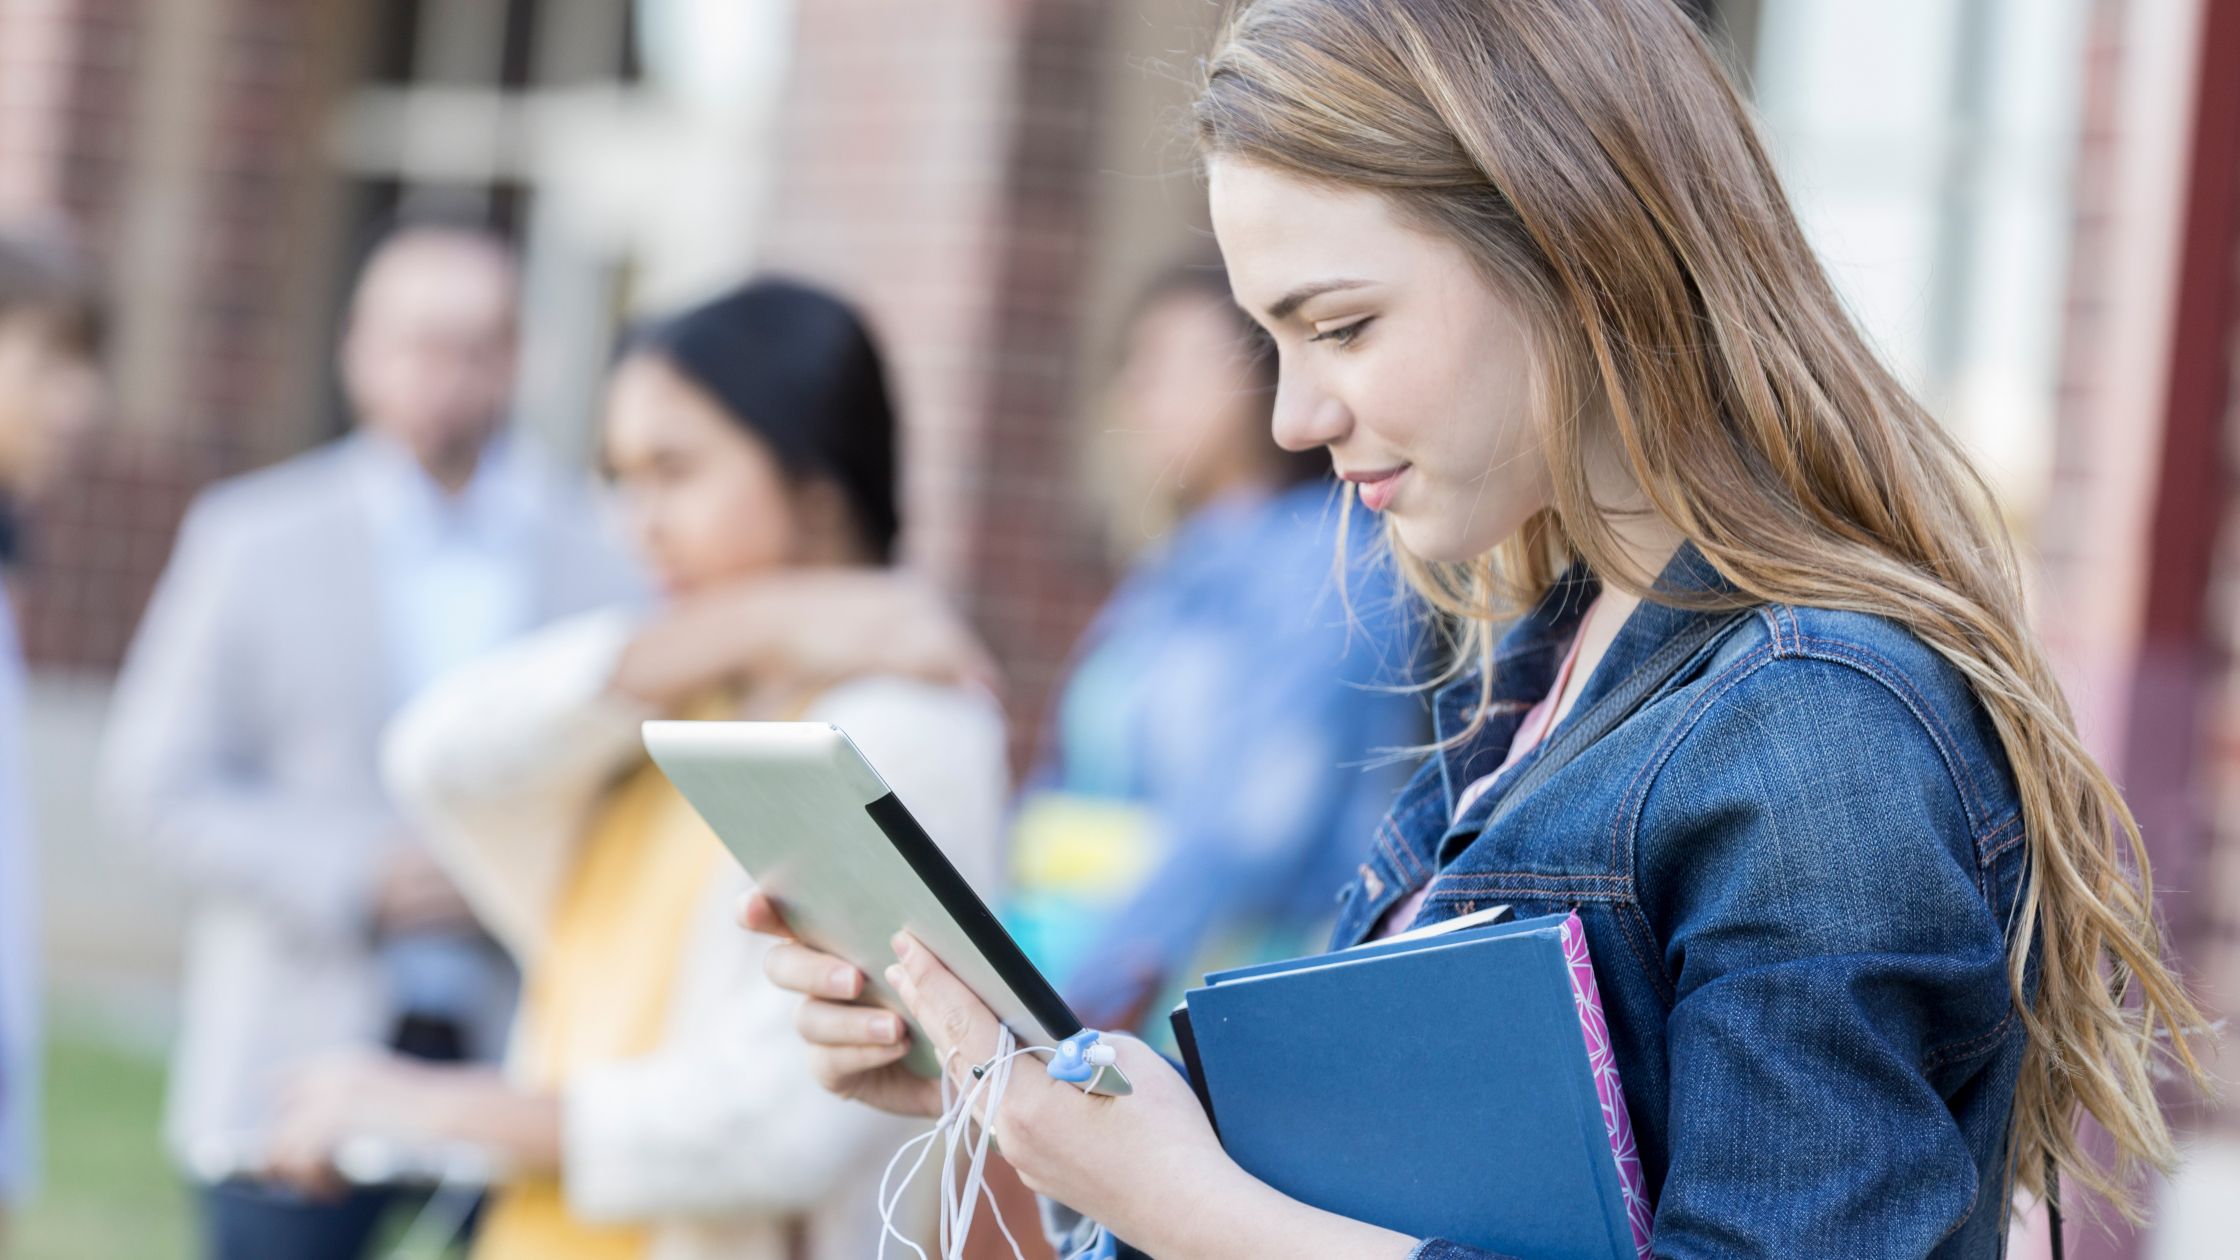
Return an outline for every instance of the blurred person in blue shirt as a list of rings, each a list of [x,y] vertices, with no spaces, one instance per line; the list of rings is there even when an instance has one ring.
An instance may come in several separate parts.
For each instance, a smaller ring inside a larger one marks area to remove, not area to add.
[[[119,679],[106,750],[106,799],[125,829],[182,874],[191,899],[182,1021],[170,1085],[168,1139],[204,1192],[207,1253],[219,1257],[357,1257],[388,1205],[379,1192],[320,1202],[242,1175],[260,1165],[284,1079],[302,1064],[342,1051],[387,1049],[435,1060],[494,1058],[512,1011],[514,972],[387,794],[379,777],[379,740],[389,718],[434,677],[554,618],[635,596],[641,585],[593,499],[588,476],[562,470],[504,431],[516,362],[518,267],[504,242],[468,225],[422,222],[393,229],[370,254],[352,298],[338,363],[357,432],[331,445],[208,489],[193,504]]]
[[[1013,825],[1015,892],[1006,920],[1090,1027],[1143,1026],[1157,1002],[1213,964],[1315,948],[1333,913],[1328,890],[1342,883],[1406,775],[1389,752],[1422,741],[1422,704],[1405,692],[1424,620],[1411,611],[1372,531],[1356,525],[1341,552],[1342,511],[1324,453],[1288,454],[1269,435],[1275,364],[1255,326],[1235,306],[1219,266],[1180,264],[1152,285],[1127,326],[1124,357],[1108,397],[1109,434],[1133,509],[1179,522],[1140,561],[1099,615],[1080,647]]]
[[[73,254],[58,241],[0,236],[0,566],[13,567],[17,550],[14,510],[38,495],[93,418],[101,394],[96,366],[100,324],[91,289]],[[4,1233],[8,1209],[30,1192],[37,1173],[39,1052],[36,872],[23,761],[24,671],[4,569],[0,567],[0,1233]]]

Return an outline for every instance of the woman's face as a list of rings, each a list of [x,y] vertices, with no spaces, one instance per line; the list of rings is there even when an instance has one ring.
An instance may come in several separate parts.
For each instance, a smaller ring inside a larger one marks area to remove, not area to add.
[[[1113,384],[1112,417],[1127,453],[1148,483],[1187,502],[1198,500],[1217,488],[1224,475],[1257,470],[1272,454],[1264,428],[1267,398],[1252,358],[1257,352],[1225,300],[1205,292],[1174,292],[1154,300],[1129,328],[1125,356]]]
[[[1427,561],[1463,561],[1493,550],[1552,500],[1551,482],[1532,400],[1533,362],[1519,309],[1487,282],[1461,247],[1402,222],[1388,199],[1370,192],[1312,183],[1261,166],[1217,157],[1208,167],[1212,218],[1237,301],[1272,334],[1281,363],[1273,426],[1277,442],[1290,449],[1328,447],[1338,475],[1353,483],[1363,506],[1389,515],[1404,546]]]
[[[604,426],[605,461],[620,491],[634,544],[664,590],[676,595],[743,580],[798,561],[802,547],[796,485],[766,443],[732,420],[713,397],[656,355],[635,354],[622,361],[609,387]]]
[[[68,346],[53,329],[37,316],[20,315],[0,320],[0,490],[22,499],[35,499],[90,430],[104,395],[96,366],[87,355]]]

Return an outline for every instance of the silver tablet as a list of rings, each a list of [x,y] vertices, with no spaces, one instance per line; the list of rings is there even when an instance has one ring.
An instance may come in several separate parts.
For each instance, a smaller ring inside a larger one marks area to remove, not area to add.
[[[889,940],[897,930],[908,929],[1003,1019],[1023,1045],[1052,1046],[1082,1029],[1079,1020],[844,732],[824,722],[646,722],[643,735],[650,755],[807,943],[853,962],[867,974],[871,1000],[909,1018],[881,974],[894,960]],[[917,1031],[908,1063],[929,1078],[939,1069],[925,1035]]]

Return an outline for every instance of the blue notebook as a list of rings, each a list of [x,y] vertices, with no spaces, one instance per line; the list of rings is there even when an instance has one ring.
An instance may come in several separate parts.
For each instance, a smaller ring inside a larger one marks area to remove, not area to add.
[[[1245,1169],[1295,1198],[1330,1211],[1418,1237],[1440,1237],[1531,1260],[1635,1260],[1647,1230],[1637,1184],[1632,1203],[1612,1143],[1625,1121],[1607,1113],[1590,1057],[1600,1016],[1590,974],[1577,994],[1567,942],[1584,968],[1584,942],[1572,916],[1559,915],[1367,946],[1327,955],[1212,974],[1177,1013],[1176,1032],[1224,1146]]]

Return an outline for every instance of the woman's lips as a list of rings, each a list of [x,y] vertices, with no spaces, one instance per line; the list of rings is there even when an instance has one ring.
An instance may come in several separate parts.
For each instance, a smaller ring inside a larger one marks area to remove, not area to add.
[[[1395,468],[1373,472],[1344,474],[1344,480],[1355,483],[1361,504],[1371,511],[1382,512],[1390,505],[1396,493],[1398,482],[1408,467],[1404,465]]]

